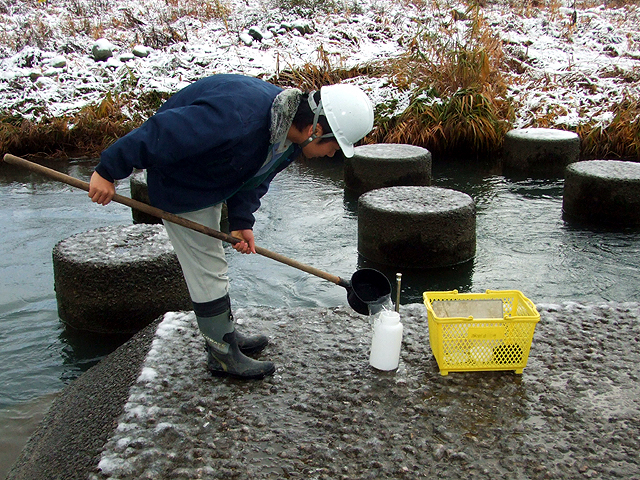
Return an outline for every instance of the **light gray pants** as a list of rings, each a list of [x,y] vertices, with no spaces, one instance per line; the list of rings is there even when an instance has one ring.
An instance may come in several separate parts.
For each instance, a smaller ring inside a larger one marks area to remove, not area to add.
[[[221,298],[228,294],[229,284],[227,273],[228,269],[222,241],[179,225],[163,220],[170,240],[176,253],[184,275],[192,302],[204,303]],[[180,216],[220,231],[220,223],[222,204],[218,204],[201,210],[180,214]]]

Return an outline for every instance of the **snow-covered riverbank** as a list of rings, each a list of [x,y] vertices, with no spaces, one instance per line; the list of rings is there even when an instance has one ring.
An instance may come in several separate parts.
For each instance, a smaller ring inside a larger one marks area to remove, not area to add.
[[[189,1],[181,10],[171,2],[139,1],[99,2],[60,0],[41,2],[13,2],[6,0],[0,3],[2,35],[0,39],[0,111],[36,119],[43,115],[56,116],[75,112],[82,106],[99,101],[109,92],[143,93],[152,90],[170,93],[199,78],[216,73],[240,73],[267,78],[293,65],[317,62],[320,47],[328,54],[334,65],[350,67],[389,58],[404,52],[409,41],[420,32],[442,33],[444,25],[462,35],[472,26],[462,2],[412,3],[357,0],[349,4],[334,4],[333,13],[318,10],[312,16],[278,8],[275,2],[233,0],[203,4],[199,14],[188,15]],[[493,32],[503,40],[504,66],[511,78],[510,94],[516,107],[516,128],[533,125],[570,128],[594,119],[606,126],[611,120],[613,107],[627,97],[640,96],[640,6],[631,4],[623,8],[587,7],[580,1],[575,9],[566,1],[539,9],[520,6],[511,8],[501,2],[490,2],[480,10]],[[365,86],[377,104],[403,97],[381,77],[352,79]],[[93,50],[96,44],[112,44],[112,56],[104,61],[96,60]],[[203,13],[215,5],[218,12]]]

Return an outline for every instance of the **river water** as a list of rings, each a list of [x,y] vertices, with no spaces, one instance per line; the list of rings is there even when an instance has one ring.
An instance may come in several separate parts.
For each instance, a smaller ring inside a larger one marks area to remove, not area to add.
[[[122,205],[96,206],[87,199],[86,193],[7,164],[1,164],[0,177],[0,359],[0,479],[7,472],[27,438],[42,417],[55,393],[126,340],[67,331],[58,319],[53,281],[51,254],[55,243],[74,234],[113,224],[131,224],[131,211]],[[563,180],[507,177],[494,165],[477,162],[455,161],[433,165],[434,185],[458,190],[473,196],[477,206],[477,254],[475,260],[451,268],[403,272],[401,304],[421,303],[423,290],[483,291],[487,289],[518,289],[536,303],[623,301],[640,301],[640,231],[582,228],[565,223],[561,216]],[[396,269],[369,263],[357,254],[357,201],[343,191],[342,164],[339,160],[315,160],[293,165],[276,178],[258,213],[255,234],[261,246],[347,279],[359,267],[374,267],[383,271],[394,285]],[[345,289],[264,257],[239,255],[229,248],[231,296],[235,306],[326,307],[346,304]],[[95,161],[49,161],[44,164],[88,182]],[[127,180],[118,183],[119,194],[130,195]]]

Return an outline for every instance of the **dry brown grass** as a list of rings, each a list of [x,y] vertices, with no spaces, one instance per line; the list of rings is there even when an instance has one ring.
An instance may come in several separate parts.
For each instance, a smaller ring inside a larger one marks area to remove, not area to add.
[[[553,17],[557,15],[561,4],[560,0],[508,0],[508,5],[513,12],[519,15],[529,18],[539,16],[543,12],[547,13],[549,16]]]
[[[611,123],[605,127],[588,124],[581,125],[577,131],[582,140],[582,154],[588,158],[619,158],[640,160],[640,98],[637,94],[629,96],[613,109],[614,117]]]
[[[168,8],[166,15],[166,19],[170,21],[175,21],[181,18],[188,17],[204,21],[208,21],[214,19],[227,20],[232,12],[231,6],[222,0],[164,0]]]
[[[361,76],[375,76],[381,73],[380,68],[370,65],[366,65],[348,69],[344,68],[342,59],[336,59],[332,60],[331,56],[320,46],[317,53],[318,57],[316,63],[309,63],[305,64],[300,67],[289,67],[282,71],[278,68],[276,74],[267,80],[271,83],[283,87],[291,87],[298,88],[304,91],[316,90],[325,85],[329,85],[339,83],[344,80]]]
[[[405,111],[398,117],[379,122],[377,127],[367,140],[370,143],[406,143],[422,146],[437,154],[465,152],[471,154],[482,154],[496,151],[500,146],[505,133],[509,128],[509,123],[498,109],[499,105],[488,95],[470,89],[459,91],[444,100],[416,96]]]
[[[377,127],[367,141],[380,142],[408,143],[423,146],[436,153],[463,149],[477,154],[498,150],[514,116],[506,97],[507,82],[502,69],[502,44],[486,24],[477,7],[471,7],[463,15],[472,20],[472,27],[464,37],[457,37],[455,30],[455,18],[460,13],[451,12],[453,23],[444,23],[439,31],[419,34],[410,42],[404,55],[385,64],[386,71],[398,89],[411,91],[410,105],[399,115],[393,116],[384,115],[390,110],[387,105],[378,109]]]
[[[0,116],[0,154],[11,153],[17,155],[45,155],[51,157],[72,157],[77,156],[96,157],[113,142],[141,124],[144,117],[152,114],[166,98],[166,95],[153,92],[135,100],[136,107],[141,113],[132,119],[122,113],[126,107],[132,107],[131,97],[106,95],[100,103],[86,106],[73,116],[47,117],[35,123],[27,119],[9,115]]]

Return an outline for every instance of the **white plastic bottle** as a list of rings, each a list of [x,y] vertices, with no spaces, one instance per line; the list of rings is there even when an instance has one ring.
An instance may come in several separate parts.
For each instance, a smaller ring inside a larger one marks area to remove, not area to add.
[[[370,365],[379,370],[388,371],[398,368],[400,355],[403,330],[403,326],[400,320],[400,316],[398,312],[386,310],[382,310],[374,321],[372,340],[370,355]]]

